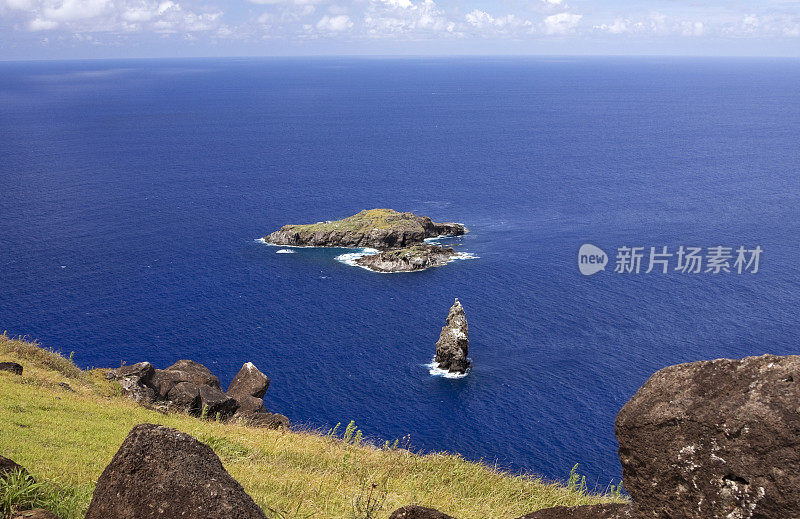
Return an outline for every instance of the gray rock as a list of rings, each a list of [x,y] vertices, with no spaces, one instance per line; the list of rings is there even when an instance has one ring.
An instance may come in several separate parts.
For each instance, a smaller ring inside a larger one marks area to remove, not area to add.
[[[23,375],[23,366],[17,363],[13,362],[0,362],[0,371],[6,371],[16,375]]]
[[[166,427],[149,424],[142,424],[133,428],[97,482],[86,519],[158,519],[171,518],[194,519],[264,519],[265,515],[241,486],[228,474],[212,449],[188,435]]]
[[[199,415],[201,411],[200,387],[190,382],[179,382],[172,387],[165,397],[169,404],[169,407],[173,410],[186,412],[195,415]]]
[[[238,421],[248,426],[255,427],[273,429],[290,428],[290,420],[285,416],[277,413],[273,413],[263,410],[257,412],[243,411],[240,410],[233,416],[233,420]]]
[[[270,379],[264,374],[251,362],[247,362],[242,367],[232,381],[228,389],[227,394],[233,398],[238,398],[244,396],[254,397],[259,399],[263,398],[270,384]]]
[[[123,395],[133,399],[138,403],[145,405],[152,403],[156,400],[156,393],[154,389],[148,386],[142,385],[139,378],[135,377],[126,377],[119,380],[119,382]]]
[[[152,377],[155,372],[155,370],[149,362],[140,362],[135,364],[123,366],[119,368],[107,371],[106,378],[114,380],[118,380],[126,378],[133,378],[141,382],[141,384],[146,385],[150,383]]]
[[[220,384],[218,378],[212,374],[210,370],[201,364],[190,360],[180,360],[164,370],[155,370],[151,383],[157,394],[162,398],[166,398],[171,389],[178,384],[182,382],[189,382],[197,386],[209,386],[220,390]]]
[[[465,373],[471,365],[467,357],[469,345],[468,327],[465,313],[460,301],[456,298],[454,303],[449,312],[445,325],[442,329],[437,343],[435,361],[441,369],[458,373]]]
[[[237,410],[239,406],[238,402],[221,391],[220,389],[208,386],[198,386],[199,392],[201,411],[205,416],[213,419],[217,417],[224,419],[231,417]]]
[[[623,471],[623,484],[632,498],[635,517],[698,519],[720,518],[741,519],[752,518],[771,519],[800,517],[800,357],[764,355],[737,360],[724,359],[671,366],[654,374],[622,409],[616,418],[616,432]]]
[[[257,412],[266,411],[266,410],[263,404],[263,399],[254,397],[247,395],[237,396],[235,399],[239,405],[239,410],[243,412]]]
[[[357,264],[377,272],[407,272],[423,270],[428,268],[446,265],[456,253],[454,249],[437,245],[422,243],[398,249],[388,249],[375,254],[362,256],[356,260]]]

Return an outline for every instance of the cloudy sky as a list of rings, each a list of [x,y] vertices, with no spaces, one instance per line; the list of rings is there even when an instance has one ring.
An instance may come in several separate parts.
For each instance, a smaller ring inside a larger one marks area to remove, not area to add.
[[[502,0],[498,1],[406,0],[0,0],[0,60],[59,58],[364,54],[638,54],[800,56],[800,0],[663,0],[645,1],[599,0]]]

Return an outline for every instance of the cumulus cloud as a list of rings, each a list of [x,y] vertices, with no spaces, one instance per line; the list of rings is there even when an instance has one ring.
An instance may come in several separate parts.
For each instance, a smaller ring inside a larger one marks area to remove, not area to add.
[[[168,0],[159,2],[148,0],[6,0],[5,5],[14,10],[14,14],[27,20],[25,27],[31,31],[46,31],[58,29],[78,33],[107,32],[128,33],[144,31],[163,33],[210,31],[221,28],[222,11],[210,10],[201,11],[183,8],[181,4]]]
[[[324,32],[339,32],[349,30],[353,25],[353,23],[347,15],[342,15],[330,17],[326,15],[319,20],[316,25],[317,29]]]
[[[746,0],[747,8],[725,6],[671,5],[666,14],[647,11],[629,3],[595,5],[591,11],[579,14],[564,0],[534,0],[530,2],[483,3],[484,7],[460,10],[460,5],[432,0],[245,0],[250,6],[225,12],[214,5],[227,6],[226,0],[0,0],[0,19],[10,31],[40,31],[53,45],[63,41],[96,42],[103,39],[97,33],[117,34],[152,33],[159,35],[178,34],[187,39],[203,38],[276,39],[312,39],[319,38],[435,40],[447,38],[500,39],[524,39],[535,33],[537,38],[569,38],[576,41],[584,37],[634,38],[638,37],[657,38],[667,41],[671,38],[769,38],[786,40],[800,38],[800,9],[794,2],[782,1],[780,8]],[[64,33],[53,38],[49,31]],[[84,35],[82,39],[74,39],[75,34]],[[506,12],[495,12],[503,5]]]
[[[363,19],[366,32],[371,37],[391,36],[439,33],[453,33],[455,28],[456,24],[447,18],[443,10],[432,0],[422,0],[415,2],[411,0],[371,0]]]
[[[552,35],[565,35],[574,32],[583,17],[583,15],[564,12],[546,17],[543,22],[542,30],[545,34]]]
[[[476,9],[464,16],[465,20],[468,25],[483,32],[485,36],[509,34],[523,30],[529,32],[533,32],[533,23],[528,20],[520,18],[513,14],[497,17],[493,16],[487,12]]]

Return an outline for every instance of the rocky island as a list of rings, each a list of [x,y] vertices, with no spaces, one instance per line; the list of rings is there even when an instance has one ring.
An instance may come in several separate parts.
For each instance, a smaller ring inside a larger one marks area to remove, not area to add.
[[[357,265],[379,272],[401,272],[416,271],[445,264],[458,255],[454,249],[424,242],[429,238],[444,236],[458,236],[469,232],[464,225],[457,223],[436,223],[428,217],[408,212],[400,212],[390,209],[370,209],[340,220],[301,225],[287,225],[263,238],[266,243],[274,245],[309,247],[372,248],[380,252],[361,256],[354,261]]]
[[[469,348],[468,327],[464,309],[457,297],[448,314],[445,325],[441,331],[439,339],[436,344],[436,355],[434,361],[440,369],[455,373],[464,374],[471,365],[467,357]]]

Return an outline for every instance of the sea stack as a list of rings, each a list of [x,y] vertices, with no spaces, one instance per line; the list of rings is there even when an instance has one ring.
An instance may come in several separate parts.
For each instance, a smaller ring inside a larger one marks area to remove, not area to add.
[[[439,339],[436,344],[436,352],[435,361],[440,369],[446,370],[452,373],[465,373],[470,366],[467,358],[469,345],[468,326],[464,310],[459,300],[456,298],[454,303],[450,309],[445,325],[441,331]]]

